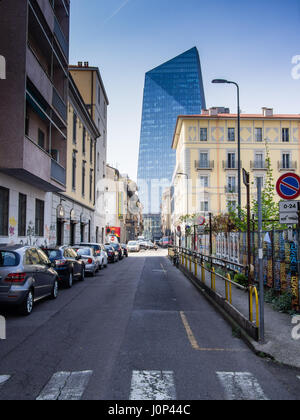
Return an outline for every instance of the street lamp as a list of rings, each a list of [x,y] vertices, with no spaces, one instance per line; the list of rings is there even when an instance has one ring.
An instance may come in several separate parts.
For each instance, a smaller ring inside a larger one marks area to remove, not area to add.
[[[236,86],[237,88],[237,107],[238,129],[238,198],[239,218],[241,215],[241,150],[240,121],[240,93],[239,86],[236,82],[230,81],[223,79],[214,79],[211,83],[218,84],[232,84]]]

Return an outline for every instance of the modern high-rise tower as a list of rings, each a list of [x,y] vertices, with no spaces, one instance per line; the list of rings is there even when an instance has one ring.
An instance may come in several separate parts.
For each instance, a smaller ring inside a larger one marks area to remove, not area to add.
[[[171,147],[175,127],[178,115],[189,115],[198,114],[206,107],[199,53],[195,47],[146,73],[145,80],[139,156],[138,173],[138,183],[140,200],[144,207],[144,223],[146,236],[156,239],[161,237],[160,216],[161,211],[160,207],[163,190],[170,185],[175,165],[175,154]]]

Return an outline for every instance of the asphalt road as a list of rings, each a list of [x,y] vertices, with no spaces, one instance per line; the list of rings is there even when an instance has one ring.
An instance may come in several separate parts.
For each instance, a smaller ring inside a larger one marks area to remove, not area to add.
[[[71,290],[61,290],[57,301],[48,300],[37,304],[31,317],[20,317],[11,311],[1,312],[7,319],[7,340],[0,340],[0,400],[70,399],[99,400],[213,400],[236,399],[300,399],[300,372],[277,365],[254,355],[243,342],[234,336],[230,327],[193,286],[167,259],[163,250],[134,255],[102,271],[94,278],[87,277],[85,283],[75,283]]]

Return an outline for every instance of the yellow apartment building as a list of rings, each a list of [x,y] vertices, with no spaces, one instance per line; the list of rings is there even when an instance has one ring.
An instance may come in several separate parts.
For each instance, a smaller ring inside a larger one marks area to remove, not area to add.
[[[177,224],[181,215],[199,213],[206,214],[210,212],[214,214],[227,212],[229,201],[232,207],[238,204],[238,182],[237,115],[228,113],[227,109],[211,108],[200,115],[178,117],[173,140],[172,148],[176,150],[176,165],[172,184],[175,192],[172,198],[173,218],[173,225]],[[259,176],[264,181],[266,177],[267,168],[266,161],[266,141],[269,149],[273,174],[275,182],[284,172],[298,172],[298,162],[300,162],[300,114],[290,115],[275,115],[272,108],[263,108],[261,114],[241,114],[241,167],[249,171],[253,184],[251,190],[252,196],[256,195],[255,181]],[[246,189],[242,182],[242,206],[246,206]]]
[[[97,242],[104,242],[105,238],[105,228],[106,224],[105,211],[105,185],[107,154],[107,110],[109,102],[100,71],[98,67],[91,67],[88,62],[79,62],[78,65],[71,65],[69,69],[73,79],[93,120],[99,131],[100,135],[97,140],[96,153],[96,170],[95,174],[96,188],[96,202],[95,223],[97,234]]]
[[[97,140],[100,134],[86,106],[74,81],[70,74],[69,87],[68,110],[67,156],[66,192],[59,194],[54,194],[53,199],[53,203],[54,213],[52,219],[56,217],[56,233],[57,245],[68,244],[72,245],[87,241],[92,242],[96,241],[97,234],[95,224],[95,181],[96,159],[96,146]]]

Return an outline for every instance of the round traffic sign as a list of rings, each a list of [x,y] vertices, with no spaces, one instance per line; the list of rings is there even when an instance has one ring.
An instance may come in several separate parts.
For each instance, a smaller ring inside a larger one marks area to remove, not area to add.
[[[282,175],[277,182],[276,187],[278,195],[283,199],[288,200],[292,200],[297,198],[300,194],[300,177],[297,175],[293,173],[287,173],[283,175]]]
[[[200,216],[198,219],[198,225],[203,226],[205,224],[206,220],[203,216]]]

